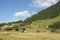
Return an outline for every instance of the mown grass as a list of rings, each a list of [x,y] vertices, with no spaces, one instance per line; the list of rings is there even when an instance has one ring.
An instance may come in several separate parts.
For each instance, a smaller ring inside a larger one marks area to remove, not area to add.
[[[14,32],[0,32],[0,40],[60,40],[60,34],[54,33],[26,33]]]

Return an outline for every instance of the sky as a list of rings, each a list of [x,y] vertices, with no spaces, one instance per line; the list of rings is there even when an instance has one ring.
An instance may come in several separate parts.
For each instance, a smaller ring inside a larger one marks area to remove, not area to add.
[[[40,11],[45,9],[57,3],[59,0],[0,0],[0,23],[6,23],[20,20],[24,20],[29,17],[30,17],[35,14],[36,14]]]

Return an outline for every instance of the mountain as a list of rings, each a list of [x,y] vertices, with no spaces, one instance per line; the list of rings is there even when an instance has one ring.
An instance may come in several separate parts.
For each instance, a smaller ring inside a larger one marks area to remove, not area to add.
[[[29,24],[33,22],[34,21],[39,20],[52,19],[60,15],[60,0],[58,3],[46,9],[41,11],[42,12],[37,12],[39,13],[32,16],[31,17],[26,19],[24,22],[24,23],[28,23]]]
[[[32,31],[33,30],[33,31],[36,31],[36,30],[49,30],[53,28],[54,29],[54,28],[57,29],[59,31],[60,30],[60,1],[56,4],[44,10],[42,10],[42,11],[38,12],[38,14],[36,14],[30,17],[30,18],[27,18],[26,20],[24,20],[24,23],[31,26],[32,27],[32,29],[29,29],[29,31]],[[49,27],[52,26],[52,27]],[[58,29],[57,28],[58,28]]]

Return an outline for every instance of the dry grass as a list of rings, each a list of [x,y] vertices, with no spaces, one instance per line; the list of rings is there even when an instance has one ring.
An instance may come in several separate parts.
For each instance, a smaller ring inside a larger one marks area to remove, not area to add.
[[[26,33],[14,32],[0,32],[0,39],[3,40],[60,40],[60,34],[54,33]]]

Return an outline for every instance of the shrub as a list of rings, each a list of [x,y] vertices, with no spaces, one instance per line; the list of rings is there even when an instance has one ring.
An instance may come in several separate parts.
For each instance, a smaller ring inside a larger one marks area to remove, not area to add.
[[[13,28],[15,31],[19,31],[19,25],[14,25]]]
[[[55,29],[53,30],[59,33],[60,31],[60,22],[58,22],[54,23],[54,24],[49,26],[49,29],[52,29],[50,30]]]
[[[3,40],[1,37],[0,40]]]
[[[10,27],[7,27],[6,26],[5,31],[11,31],[14,30]]]
[[[60,29],[60,22],[58,22],[54,23],[54,24],[49,26],[50,29]]]
[[[39,30],[35,31],[38,33],[39,33]]]

